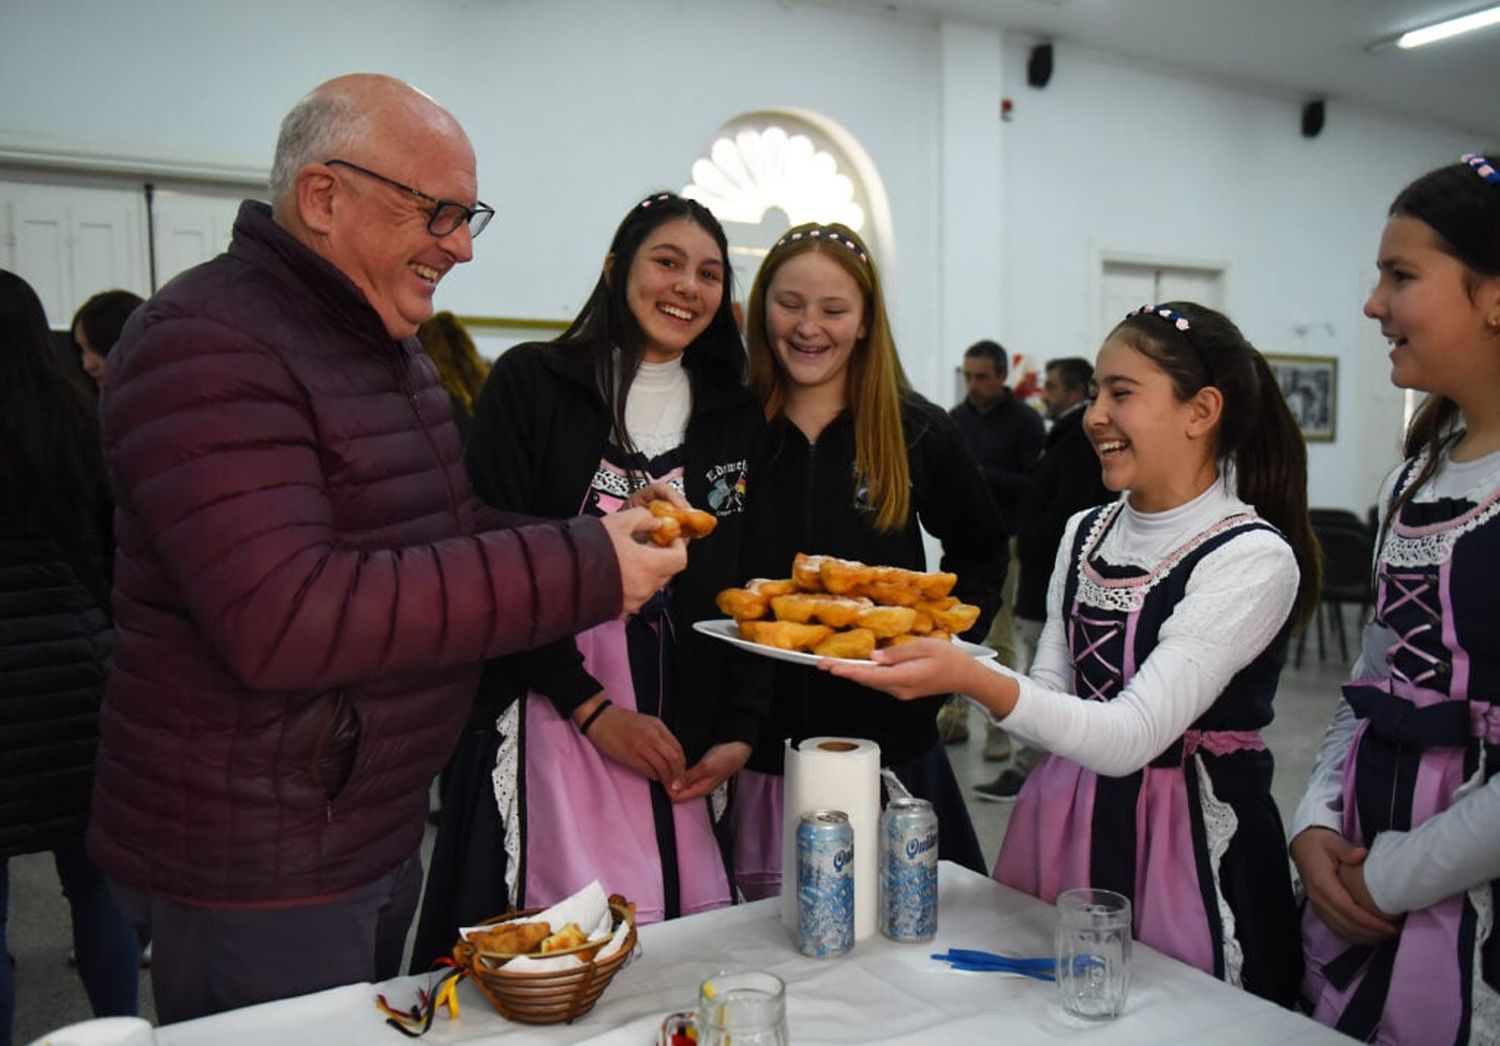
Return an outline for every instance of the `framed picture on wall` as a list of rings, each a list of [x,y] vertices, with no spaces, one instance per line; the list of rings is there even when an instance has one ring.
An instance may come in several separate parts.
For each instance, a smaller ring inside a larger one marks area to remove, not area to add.
[[[1293,416],[1297,420],[1306,441],[1333,442],[1336,435],[1337,357],[1272,354],[1268,353],[1265,358],[1276,377]]]

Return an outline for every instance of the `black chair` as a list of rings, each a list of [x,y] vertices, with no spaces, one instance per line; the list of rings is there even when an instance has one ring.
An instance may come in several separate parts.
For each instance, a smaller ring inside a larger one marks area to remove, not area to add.
[[[1356,627],[1362,627],[1373,603],[1371,576],[1374,532],[1350,512],[1353,521],[1314,521],[1313,529],[1322,551],[1322,583],[1315,618],[1318,635],[1318,651],[1320,662],[1325,656],[1325,625],[1338,639],[1340,656],[1346,667],[1349,662],[1344,617],[1344,605],[1353,604],[1360,608]],[[1307,628],[1299,637],[1294,664],[1301,667]]]

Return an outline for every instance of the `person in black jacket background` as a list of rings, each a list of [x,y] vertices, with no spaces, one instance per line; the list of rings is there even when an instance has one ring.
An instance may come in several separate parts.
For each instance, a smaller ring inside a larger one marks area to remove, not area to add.
[[[926,570],[922,528],[943,543],[942,569],[959,575],[953,594],[982,610],[967,639],[983,638],[998,605],[1008,557],[997,505],[948,413],[911,390],[894,347],[877,272],[864,243],[847,226],[810,224],[793,228],[773,246],[753,284],[747,318],[751,386],[769,419],[764,467],[756,478],[751,543],[773,549],[774,577],[789,577],[795,553],[826,554],[871,564]],[[736,780],[734,865],[741,890],[748,899],[774,894],[780,887],[783,740],[833,734],[871,739],[881,747],[881,759],[913,794],[933,802],[940,820],[939,856],[983,872],[983,856],[937,731],[936,718],[943,697],[905,703],[808,667],[777,662],[772,710],[748,768]]]
[[[495,507],[549,517],[605,513],[666,486],[718,518],[714,533],[689,543],[687,569],[634,616],[490,665],[471,726],[452,765],[413,963],[416,970],[452,946],[458,928],[517,906],[550,905],[594,879],[636,903],[638,921],[649,922],[729,904],[732,897],[716,826],[724,807],[709,798],[748,759],[767,697],[770,671],[692,631],[692,622],[717,617],[714,595],[742,580],[741,543],[750,461],[764,423],[743,382],[744,353],[730,301],[731,270],[722,226],[701,203],[659,192],[634,205],[617,230],[592,295],[568,330],[553,343],[516,345],[497,360],[478,400],[465,459],[477,494]]]
[[[1017,514],[1015,540],[1019,570],[1013,619],[1018,671],[1029,670],[1046,617],[1046,595],[1066,523],[1074,513],[1113,500],[1117,495],[1104,485],[1099,459],[1081,426],[1093,377],[1093,366],[1079,356],[1051,360],[1046,364],[1043,399],[1051,425],[1047,432],[1042,454],[1028,483]],[[991,801],[1014,800],[1025,780],[1046,753],[1017,741],[1010,750],[1011,762],[994,780],[975,786],[976,796]]]
[[[0,939],[3,943],[9,895],[8,858],[50,850],[70,906],[79,973],[96,1015],[135,1015],[138,989],[136,935],[117,910],[104,879],[85,855],[83,841],[92,790],[99,710],[111,649],[108,572],[104,561],[110,544],[99,438],[91,393],[63,371],[52,349],[44,309],[31,287],[17,275],[0,270],[0,754]],[[0,1043],[10,1043],[15,1001],[10,961],[0,956]]]

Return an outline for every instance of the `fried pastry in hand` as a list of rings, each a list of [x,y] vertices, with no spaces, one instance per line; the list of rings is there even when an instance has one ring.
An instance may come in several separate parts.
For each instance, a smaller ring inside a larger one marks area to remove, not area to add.
[[[832,636],[812,648],[812,652],[821,656],[854,659],[868,659],[876,644],[876,636],[871,630],[863,628],[856,628],[848,630],[835,632]]]
[[[806,651],[829,637],[834,631],[827,626],[783,621],[741,621],[738,627],[743,637],[753,642],[786,650],[799,650]]]
[[[648,534],[649,539],[661,547],[666,547],[683,534],[681,526],[674,518],[662,518],[657,528]]]
[[[543,922],[506,922],[490,928],[472,932],[466,937],[480,953],[494,955],[514,955],[530,953],[553,933],[550,923]]]
[[[679,536],[689,539],[702,538],[711,533],[717,525],[717,518],[705,511],[693,508],[682,509],[662,498],[647,503],[646,507],[651,514],[662,521],[661,525],[649,535],[654,542],[663,546],[668,545]]]

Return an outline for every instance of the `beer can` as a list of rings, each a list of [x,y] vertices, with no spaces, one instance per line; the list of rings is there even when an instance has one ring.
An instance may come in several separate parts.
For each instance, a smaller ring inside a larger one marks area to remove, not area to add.
[[[912,942],[932,940],[937,930],[938,902],[938,820],[931,803],[926,800],[908,797],[891,799],[881,816],[878,882],[878,919],[880,931],[891,940]]]
[[[853,830],[846,812],[820,809],[801,816],[796,836],[798,912],[796,946],[805,955],[816,957],[834,957],[847,953],[854,944],[854,925]]]

